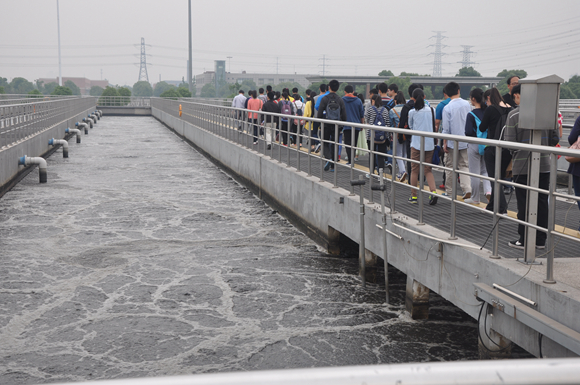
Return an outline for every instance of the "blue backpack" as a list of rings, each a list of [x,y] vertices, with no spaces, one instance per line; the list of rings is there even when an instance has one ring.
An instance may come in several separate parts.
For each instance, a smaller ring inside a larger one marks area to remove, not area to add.
[[[481,120],[472,112],[469,113],[474,117],[476,124],[477,128],[476,129],[476,134],[478,138],[482,138],[483,139],[487,138],[487,131],[482,133],[479,129],[481,122]],[[479,154],[483,156],[484,154],[485,145],[479,145],[478,150],[479,150]]]
[[[375,119],[373,123],[373,125],[382,127],[386,127],[387,126],[384,119],[383,114],[382,114],[385,109],[385,107],[381,107],[379,111],[374,105],[373,108],[376,114]],[[375,130],[374,133],[374,143],[376,144],[380,144],[385,143],[387,139],[386,136],[386,132],[381,130]]]

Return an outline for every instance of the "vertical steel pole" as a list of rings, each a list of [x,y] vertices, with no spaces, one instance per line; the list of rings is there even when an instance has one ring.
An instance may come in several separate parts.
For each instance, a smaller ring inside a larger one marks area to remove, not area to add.
[[[554,250],[555,244],[553,232],[555,228],[555,220],[556,198],[554,195],[556,189],[557,177],[557,155],[552,153],[550,156],[550,174],[549,197],[549,211],[548,226],[547,241],[546,245],[548,249],[546,279],[542,282],[549,284],[555,284],[556,282],[553,275],[553,267],[555,252]]]
[[[456,139],[454,142],[452,167],[453,167],[452,174],[452,188],[451,215],[450,222],[451,220],[450,229],[450,239],[457,239],[455,232],[456,232],[456,208],[457,186],[457,171],[459,151],[458,146],[458,142]]]
[[[339,126],[335,124],[335,129],[334,146],[335,150],[334,151],[334,156],[333,163],[334,161],[333,168],[334,166],[333,186],[334,188],[338,187],[337,184],[338,163],[338,151],[339,145],[338,147],[339,135]]]
[[[348,153],[348,157],[350,165],[350,180],[354,180],[354,161],[356,153],[355,132],[355,127],[351,127],[351,145],[349,149],[347,149]],[[351,186],[350,193],[351,196],[354,196],[354,186]],[[345,148],[346,150],[346,145]]]
[[[63,85],[62,81],[61,60],[61,52],[60,31],[60,25],[59,4],[59,0],[57,0],[57,19],[58,39],[58,50],[59,70],[59,86]]]
[[[500,191],[501,185],[498,180],[502,179],[501,172],[501,168],[502,148],[496,145],[495,150],[495,164],[494,187],[493,191],[494,207],[494,224],[495,228],[494,230],[493,249],[491,258],[496,259],[500,258],[498,254],[499,242],[499,207],[500,203],[499,194],[503,193],[503,191]]]
[[[395,214],[395,191],[396,193],[395,184],[395,176],[398,172],[395,172],[397,163],[396,162],[396,157],[395,159],[397,149],[400,144],[398,143],[397,134],[393,134],[393,142],[392,140],[393,146],[393,170],[391,174],[391,190],[390,194],[391,194],[390,200],[391,208],[390,206],[391,214]]]
[[[381,208],[383,229],[382,233],[383,237],[384,268],[385,282],[385,293],[386,303],[389,304],[389,290],[388,267],[388,259],[387,236],[387,231],[386,233],[387,225],[387,219],[385,207],[385,194],[386,190],[383,169],[380,169],[380,186],[382,187],[381,192]],[[390,186],[393,187],[393,185]]]
[[[321,146],[320,151],[320,182],[324,181],[323,174],[324,176],[324,161],[326,153],[325,151],[325,147],[326,143],[324,141],[324,129],[325,124],[323,121],[321,124],[321,131],[320,142]]]
[[[375,164],[374,165],[375,151],[374,137],[375,135],[374,129],[371,129],[370,140],[370,150],[369,177],[369,204],[373,204],[373,192],[371,188],[372,184],[372,179],[374,174],[374,170]]]
[[[364,221],[364,213],[365,215],[364,205],[363,188],[364,184],[360,184],[360,195],[359,199],[360,205],[360,231],[359,254],[359,259],[360,269],[359,273],[362,279],[362,286],[366,288],[366,272],[365,249],[365,244]],[[359,175],[359,180],[364,182],[363,175]]]
[[[423,218],[424,204],[423,193],[424,183],[423,178],[424,180],[424,173],[425,151],[425,137],[420,135],[420,155],[419,190],[418,195],[419,211],[418,216],[419,222],[418,220],[418,225],[424,225]]]
[[[189,46],[188,69],[188,79],[189,91],[192,95],[193,96],[192,65],[192,27],[191,12],[192,14],[191,5],[191,0],[188,0],[188,9],[189,31]]]

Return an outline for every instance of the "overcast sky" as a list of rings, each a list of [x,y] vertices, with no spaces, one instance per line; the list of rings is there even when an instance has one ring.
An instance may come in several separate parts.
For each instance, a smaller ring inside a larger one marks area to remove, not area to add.
[[[574,0],[400,1],[329,0],[255,1],[233,0],[192,0],[193,42],[193,75],[213,69],[213,60],[228,60],[227,70],[232,72],[299,73],[322,73],[323,54],[327,59],[326,75],[377,75],[381,69],[391,69],[396,75],[403,71],[432,75],[433,71],[434,31],[444,31],[443,75],[455,75],[460,67],[462,45],[472,45],[474,67],[485,76],[494,76],[503,69],[524,69],[530,74],[555,73],[566,79],[580,72],[580,1]],[[159,80],[179,80],[186,75],[186,62],[188,55],[188,0],[60,0],[60,20],[63,76],[77,76],[98,79],[107,79],[113,84],[132,85],[138,80],[140,44],[142,36],[146,44],[149,81],[153,83]],[[56,0],[0,0],[0,77],[24,77],[30,80],[58,76],[58,49]]]

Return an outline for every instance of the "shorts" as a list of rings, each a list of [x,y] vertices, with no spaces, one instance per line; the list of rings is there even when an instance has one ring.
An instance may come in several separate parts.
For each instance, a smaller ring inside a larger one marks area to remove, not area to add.
[[[432,151],[425,151],[424,173],[427,174],[432,172],[432,169],[430,165],[432,162],[434,150],[430,150]],[[420,159],[420,150],[414,149],[416,148],[411,148],[411,160],[414,160],[419,161]],[[412,164],[411,168],[412,172],[417,172],[417,175],[420,171],[420,165],[417,163],[412,163]]]

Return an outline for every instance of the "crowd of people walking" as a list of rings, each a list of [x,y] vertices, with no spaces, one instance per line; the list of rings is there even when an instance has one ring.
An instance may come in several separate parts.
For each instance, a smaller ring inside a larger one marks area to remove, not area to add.
[[[395,173],[397,179],[416,188],[419,183],[421,147],[424,155],[423,175],[428,187],[429,205],[436,205],[439,196],[431,165],[445,165],[441,196],[450,196],[453,192],[453,168],[461,172],[457,182],[461,189],[458,199],[468,204],[481,205],[485,196],[487,210],[494,211],[494,200],[499,200],[499,214],[507,214],[506,194],[511,194],[512,190],[508,185],[504,191],[495,191],[492,182],[474,175],[495,178],[496,147],[461,142],[460,137],[474,137],[530,143],[530,131],[518,128],[521,91],[518,76],[507,79],[509,93],[502,96],[496,87],[485,90],[475,88],[470,91],[468,100],[462,99],[460,84],[450,81],[443,89],[444,98],[434,109],[425,98],[423,85],[414,83],[408,87],[408,101],[397,84],[380,83],[365,95],[355,92],[351,85],[345,86],[343,95],[339,95],[339,82],[335,79],[315,90],[307,89],[303,98],[296,89],[274,92],[270,86],[249,92],[248,98],[241,89],[232,103],[233,107],[247,110],[236,110],[240,131],[246,118],[256,145],[262,136],[270,150],[274,140],[284,146],[309,147],[310,152],[319,153],[327,160],[323,170],[334,173],[336,162],[341,156],[352,168],[362,148],[366,154],[372,145],[374,156],[369,156],[367,178],[383,169],[388,173]],[[513,151],[503,148],[501,156],[500,179],[509,178],[516,184],[527,185],[529,151]],[[546,229],[548,214],[547,194],[539,194],[537,224]],[[526,222],[526,205],[527,189],[515,187],[518,206],[517,218]],[[555,146],[562,134],[561,126],[555,122],[554,130],[548,130],[543,137],[542,145]],[[549,186],[549,157],[541,156],[540,188],[547,190]],[[519,225],[519,239],[509,242],[510,247],[524,249],[525,226]],[[580,168],[572,165],[570,171],[574,176],[574,187],[580,195]],[[382,127],[393,127],[410,130],[408,134],[394,134],[378,129]],[[546,233],[539,231],[535,246],[540,249],[545,248]],[[340,124],[306,121],[302,117],[344,122]],[[438,141],[437,133],[454,135],[459,139]],[[417,189],[411,188],[410,204],[418,202]],[[576,142],[580,130],[578,126],[569,137],[570,143]],[[364,128],[352,124],[377,125],[377,129]],[[431,136],[413,135],[417,131],[436,134]],[[259,111],[280,114],[276,116],[262,114],[261,122]],[[334,154],[338,143],[339,154]],[[396,159],[391,158],[394,148]]]

